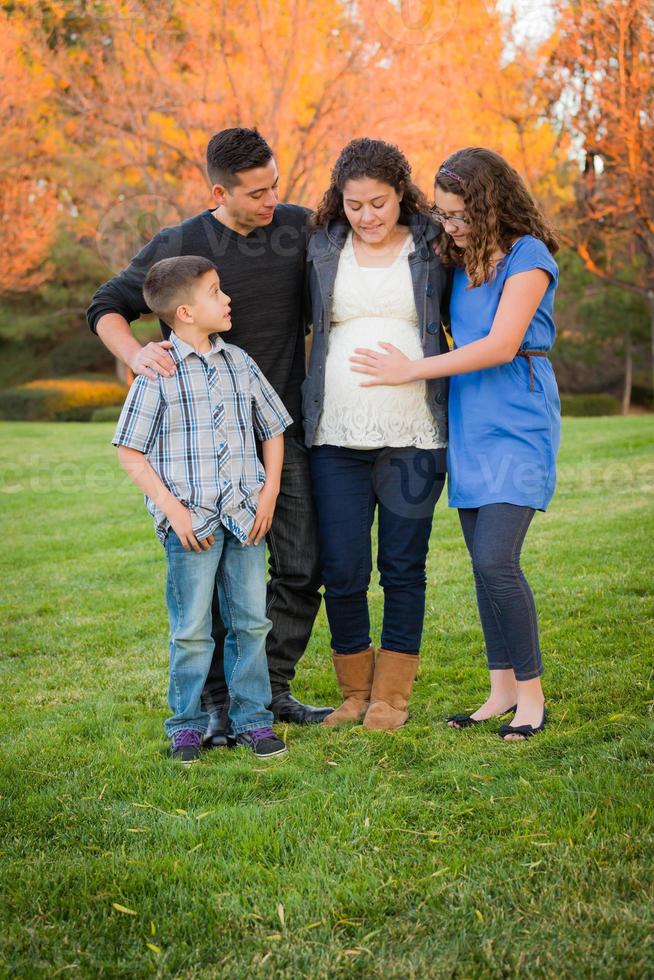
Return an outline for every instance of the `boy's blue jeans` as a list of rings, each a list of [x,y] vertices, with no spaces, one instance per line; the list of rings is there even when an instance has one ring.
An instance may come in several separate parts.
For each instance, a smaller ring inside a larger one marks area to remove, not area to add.
[[[171,737],[181,729],[194,729],[203,733],[207,728],[209,716],[201,707],[200,698],[211,663],[214,647],[211,612],[214,589],[218,589],[221,611],[227,630],[224,649],[225,673],[231,701],[229,715],[234,734],[270,726],[274,717],[266,706],[272,701],[265,647],[265,641],[271,625],[266,616],[265,544],[243,546],[236,537],[223,528],[217,528],[213,545],[205,552],[185,551],[171,528],[165,542],[168,571],[166,594],[170,623],[170,666],[169,705],[173,715],[165,721],[166,734]]]

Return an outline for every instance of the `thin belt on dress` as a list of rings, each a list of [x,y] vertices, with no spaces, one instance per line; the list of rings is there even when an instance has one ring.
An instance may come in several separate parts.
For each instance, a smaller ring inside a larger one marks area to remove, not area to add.
[[[530,382],[530,391],[534,391],[534,374],[532,360],[533,357],[548,357],[548,352],[544,351],[535,351],[519,350],[516,355],[528,359]]]

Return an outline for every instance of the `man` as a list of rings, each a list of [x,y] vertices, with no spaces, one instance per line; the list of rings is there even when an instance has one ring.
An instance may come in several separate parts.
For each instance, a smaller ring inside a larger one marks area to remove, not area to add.
[[[224,292],[231,297],[232,319],[231,342],[246,350],[278,393],[293,420],[284,437],[285,453],[280,492],[272,526],[267,536],[270,557],[266,612],[272,623],[266,647],[272,693],[271,709],[277,721],[316,725],[333,710],[304,705],[292,697],[289,686],[295,674],[295,666],[305,650],[320,603],[317,537],[306,450],[302,438],[300,387],[305,375],[303,284],[308,211],[300,206],[278,204],[278,170],[270,147],[255,129],[232,128],[217,133],[207,147],[207,168],[216,207],[161,231],[142,249],[127,268],[98,289],[87,312],[88,323],[109,350],[136,374],[171,376],[175,369],[167,341],[140,346],[129,324],[150,309],[143,299],[142,284],[151,266],[159,259],[187,254],[205,256],[218,267]],[[204,745],[217,747],[231,743],[227,719],[228,697],[223,664],[224,627],[214,602],[214,657],[202,700],[211,717]],[[161,322],[163,337],[169,336],[169,328]]]

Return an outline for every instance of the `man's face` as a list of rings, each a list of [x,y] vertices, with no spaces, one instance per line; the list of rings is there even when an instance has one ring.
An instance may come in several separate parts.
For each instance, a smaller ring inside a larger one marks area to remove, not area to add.
[[[239,182],[232,188],[228,189],[216,183],[213,188],[213,195],[218,204],[222,206],[232,228],[240,233],[246,234],[255,229],[270,224],[278,201],[278,192],[279,176],[274,157],[267,165],[239,172],[236,176]]]

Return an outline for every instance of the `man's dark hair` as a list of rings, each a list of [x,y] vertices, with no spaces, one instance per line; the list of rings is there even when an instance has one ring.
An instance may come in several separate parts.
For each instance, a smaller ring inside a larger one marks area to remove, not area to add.
[[[146,277],[143,287],[143,294],[148,307],[166,323],[173,326],[176,310],[181,304],[192,301],[192,289],[197,280],[210,271],[215,271],[215,265],[203,256],[180,256],[160,260],[151,267]]]
[[[238,172],[265,166],[269,163],[273,156],[272,149],[256,129],[240,128],[229,128],[221,131],[212,137],[208,145],[206,157],[208,175],[212,185],[219,184],[230,190],[239,183]]]

